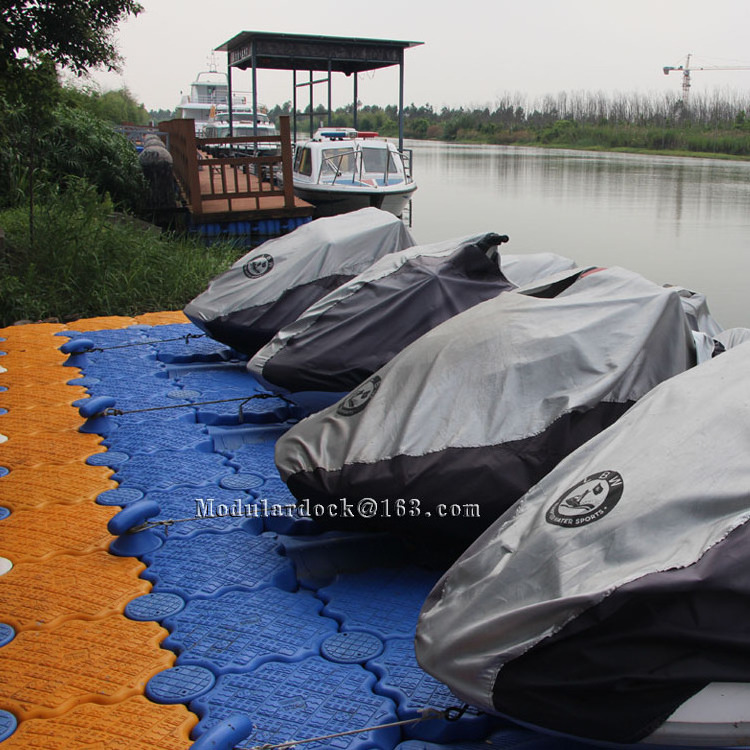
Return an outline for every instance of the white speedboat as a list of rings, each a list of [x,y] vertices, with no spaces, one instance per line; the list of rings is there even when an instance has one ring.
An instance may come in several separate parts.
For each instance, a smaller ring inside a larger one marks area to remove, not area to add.
[[[364,132],[349,128],[318,128],[312,139],[297,145],[293,169],[294,191],[297,196],[315,206],[317,216],[333,215],[369,207],[375,207],[400,216],[417,187],[412,177],[409,163],[393,143],[378,137],[378,133]]]

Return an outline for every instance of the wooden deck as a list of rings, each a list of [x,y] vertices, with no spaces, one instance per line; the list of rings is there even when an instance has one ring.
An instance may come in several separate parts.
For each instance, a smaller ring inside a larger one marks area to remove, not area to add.
[[[249,221],[307,217],[312,216],[314,206],[294,196],[292,185],[292,156],[289,116],[280,118],[280,135],[235,138],[196,138],[192,120],[174,120],[161,124],[162,129],[169,133],[169,148],[173,158],[175,173],[194,223]],[[265,156],[254,156],[250,154],[255,142],[279,141],[279,155]],[[218,157],[217,153],[232,151],[235,155]],[[244,149],[248,149],[248,155],[236,155]]]
[[[212,220],[233,220],[282,218],[290,216],[309,216],[314,208],[308,203],[294,196],[294,206],[288,206],[285,197],[273,191],[274,186],[268,179],[261,180],[247,168],[247,157],[223,158],[214,158],[207,154],[202,154],[199,160],[198,172],[200,185],[202,214]]]

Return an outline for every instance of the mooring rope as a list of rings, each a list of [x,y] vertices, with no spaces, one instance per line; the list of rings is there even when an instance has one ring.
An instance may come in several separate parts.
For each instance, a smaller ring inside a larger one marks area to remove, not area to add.
[[[128,533],[136,533],[160,526],[165,526],[165,534],[168,534],[169,528],[176,523],[205,520],[210,520],[223,519],[228,517],[232,517],[230,513],[225,515],[206,515],[175,519],[170,519],[151,521],[146,521],[139,525],[128,530]],[[275,508],[292,510],[297,508],[296,504],[289,504],[285,505],[276,505]]]
[[[185,335],[177,337],[159,340],[151,340],[140,342],[133,342],[126,344],[116,345],[105,347],[93,347],[85,351],[91,352],[102,352],[116,349],[127,348],[138,346],[144,346],[153,344],[170,342],[175,341],[184,341],[186,345],[188,344],[190,339],[194,339],[206,337],[208,334],[195,334],[189,333]]]
[[[262,393],[262,394],[224,399],[159,406],[136,409],[124,410],[113,407],[107,407],[96,416],[117,416],[182,408],[191,408],[197,406],[221,404],[221,403],[242,402],[239,406],[239,419],[241,424],[244,417],[243,410],[243,406],[248,402],[255,399],[268,399],[277,398],[285,402],[291,406],[296,406],[295,402],[281,394]]]
[[[428,720],[443,719],[450,721],[456,721],[461,718],[468,708],[468,703],[461,707],[450,707],[441,711],[430,708],[422,709],[418,712],[423,715],[416,718],[387,723],[305,739],[275,744],[265,744],[253,746],[249,750],[286,750],[300,744],[329,740],[365,732],[413,724]]]

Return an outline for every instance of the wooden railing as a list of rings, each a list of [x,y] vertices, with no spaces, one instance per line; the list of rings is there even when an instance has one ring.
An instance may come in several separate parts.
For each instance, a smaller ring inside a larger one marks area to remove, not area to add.
[[[204,212],[204,201],[226,201],[228,210],[232,211],[232,201],[251,199],[257,211],[261,209],[261,199],[275,197],[283,198],[283,208],[295,208],[292,179],[292,152],[289,116],[281,116],[279,123],[280,134],[276,136],[263,135],[247,137],[219,138],[196,138],[193,119],[177,119],[161,123],[160,128],[168,133],[175,174],[184,192],[193,214],[199,215]],[[280,153],[272,155],[258,155],[256,144],[278,143]],[[232,156],[213,156],[209,152],[231,152]]]

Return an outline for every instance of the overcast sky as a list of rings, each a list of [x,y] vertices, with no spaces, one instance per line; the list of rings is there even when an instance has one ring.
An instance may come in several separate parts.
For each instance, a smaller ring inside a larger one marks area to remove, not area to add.
[[[662,74],[663,65],[680,65],[691,52],[694,66],[750,65],[750,0],[531,0],[527,2],[516,0],[374,0],[371,4],[361,0],[141,0],[145,12],[120,25],[116,37],[124,62],[122,75],[95,73],[93,79],[104,90],[125,86],[149,109],[173,109],[199,71],[208,69],[212,50],[243,30],[361,37],[419,41],[425,44],[405,52],[405,102],[440,107],[492,106],[502,94],[518,92],[529,99],[566,91],[657,94],[666,91],[680,92],[681,73]],[[359,98],[365,104],[397,104],[397,68],[360,75]],[[750,71],[694,71],[692,92],[750,92]],[[258,101],[270,107],[292,98],[292,80],[290,72],[259,71]],[[352,84],[342,75],[334,75],[334,107],[351,102]],[[250,90],[250,72],[233,74],[235,90]],[[226,55],[215,53],[219,69],[226,70]],[[326,102],[324,87],[317,87],[316,103]]]

